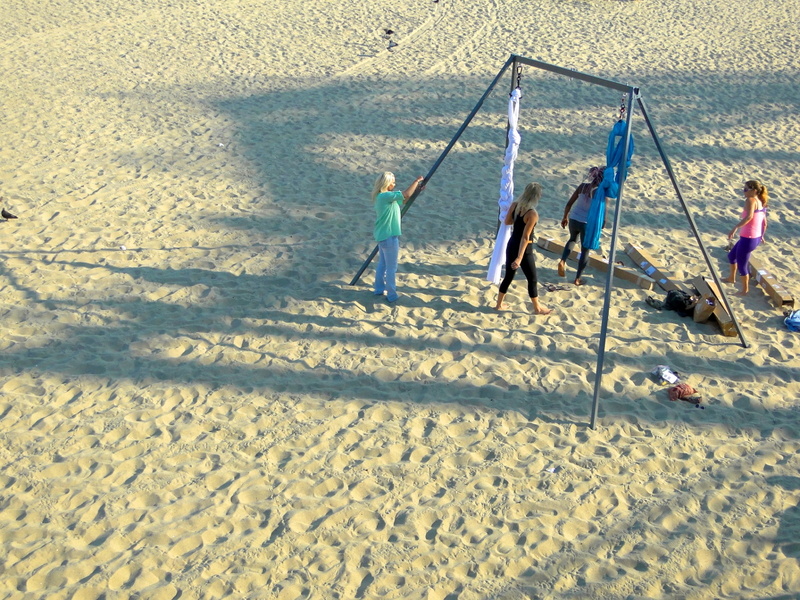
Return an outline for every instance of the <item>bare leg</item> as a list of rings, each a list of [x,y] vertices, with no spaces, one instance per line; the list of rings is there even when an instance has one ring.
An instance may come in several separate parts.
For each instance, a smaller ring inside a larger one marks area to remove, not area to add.
[[[749,275],[743,275],[739,277],[742,284],[742,290],[734,295],[738,296],[746,296],[749,292]]]
[[[735,263],[730,265],[730,272],[729,277],[724,280],[725,282],[730,283],[735,283],[736,268],[736,264]]]
[[[565,261],[563,260],[558,261],[557,270],[559,276],[564,277],[566,276],[566,268]]]
[[[538,298],[530,298],[533,305],[534,313],[536,314],[545,315],[549,314],[553,311],[544,307],[540,304]]]
[[[506,307],[502,304],[504,299],[506,294],[504,293],[500,293],[499,291],[496,304],[494,308],[499,311],[500,310],[502,310]]]

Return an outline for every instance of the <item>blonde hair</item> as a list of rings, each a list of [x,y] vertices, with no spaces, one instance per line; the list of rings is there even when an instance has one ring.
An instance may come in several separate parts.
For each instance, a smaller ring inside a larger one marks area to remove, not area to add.
[[[745,187],[750,190],[755,190],[758,197],[762,203],[763,206],[766,207],[769,200],[767,188],[760,181],[756,180],[749,180],[745,182]]]
[[[376,180],[372,192],[372,198],[373,204],[376,200],[378,194],[388,191],[389,186],[395,183],[395,175],[391,172],[383,172]]]
[[[528,184],[523,192],[519,197],[516,202],[515,217],[526,214],[530,210],[535,209],[541,197],[542,191],[542,186],[538,183],[533,182]]]

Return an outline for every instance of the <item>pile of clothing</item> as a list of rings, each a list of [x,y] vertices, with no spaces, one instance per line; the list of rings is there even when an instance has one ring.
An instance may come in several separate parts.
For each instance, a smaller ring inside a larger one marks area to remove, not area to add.
[[[800,310],[795,310],[791,311],[784,311],[784,323],[789,330],[794,332],[800,331]]]
[[[675,401],[682,400],[698,406],[702,400],[702,397],[696,389],[685,383],[680,383],[668,389],[668,396],[671,401]]]
[[[651,372],[655,380],[662,385],[672,384],[668,391],[668,396],[670,401],[675,401],[682,400],[690,403],[700,408],[705,408],[701,405],[702,397],[696,389],[686,383],[680,382],[681,375],[666,365],[657,365]]]
[[[700,299],[700,295],[692,295],[680,290],[670,290],[667,294],[665,299],[661,301],[651,296],[646,299],[646,303],[650,306],[659,310],[673,310],[683,317],[693,316],[695,307]]]

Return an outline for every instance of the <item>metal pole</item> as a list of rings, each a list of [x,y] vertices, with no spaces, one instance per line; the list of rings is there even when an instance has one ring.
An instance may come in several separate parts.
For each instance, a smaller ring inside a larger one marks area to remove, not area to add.
[[[617,235],[620,222],[624,183],[627,175],[627,155],[630,142],[634,94],[638,95],[638,89],[630,87],[628,91],[627,114],[625,133],[622,150],[621,164],[618,171],[620,180],[616,203],[614,221],[612,231],[608,262],[609,266],[606,281],[604,303],[602,315],[600,336],[595,377],[595,382],[590,427],[595,430],[598,414],[605,349],[610,309],[611,295],[615,266],[615,258]]]
[[[450,151],[466,129],[502,76],[515,59],[515,55],[511,54],[507,60],[476,105],[472,110],[459,129],[426,175],[422,183],[422,188],[426,185]],[[350,283],[350,285],[355,285],[358,281],[365,270],[378,252],[377,244]],[[405,214],[413,203],[420,192],[419,187],[404,204],[401,210],[401,217]]]
[[[722,297],[723,302],[727,310],[731,317],[744,348],[748,348],[749,345],[744,336],[743,332],[729,303],[727,296],[711,261],[693,217],[684,199],[669,161],[661,145],[657,134],[650,120],[643,100],[639,97],[637,99],[644,118],[678,198],[689,221],[692,230],[716,285]]]

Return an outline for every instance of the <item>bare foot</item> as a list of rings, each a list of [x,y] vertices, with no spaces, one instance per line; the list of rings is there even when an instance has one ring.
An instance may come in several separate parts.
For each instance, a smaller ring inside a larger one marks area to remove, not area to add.
[[[724,282],[733,284],[735,283],[735,279],[730,278],[726,278],[722,280]]]
[[[574,281],[574,285],[579,286],[583,285],[583,283],[581,279],[580,278],[576,278]]]
[[[505,304],[497,304],[499,305],[495,305],[494,309],[498,311],[505,310],[506,308]]]
[[[557,267],[557,271],[559,276],[561,277],[565,277],[566,275],[565,265],[564,261],[559,261]]]
[[[747,295],[748,293],[748,291],[739,291],[734,294],[734,296],[741,297],[743,297]]]
[[[540,315],[547,315],[552,313],[552,309],[548,309],[543,307],[539,307],[539,308],[534,310],[534,313]]]

